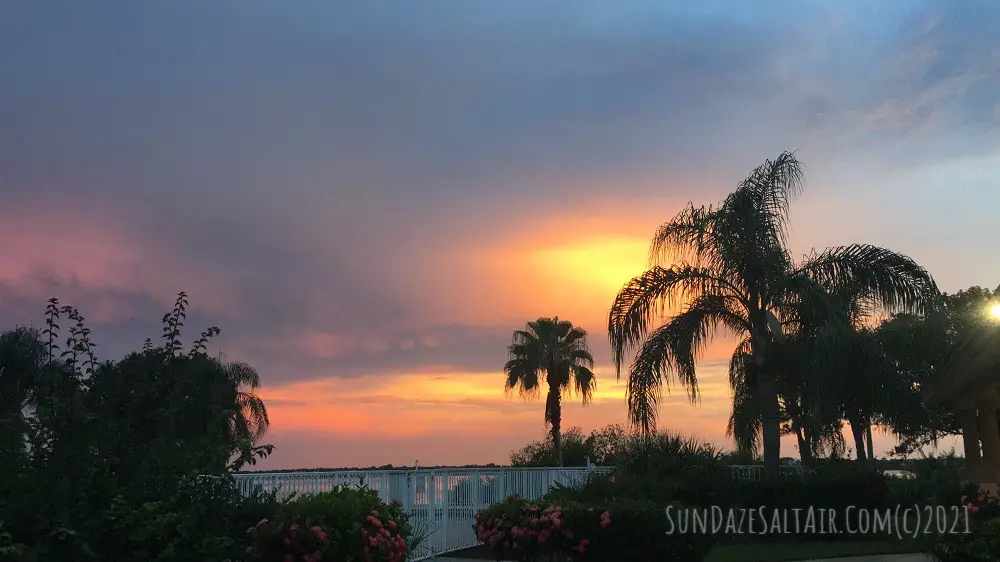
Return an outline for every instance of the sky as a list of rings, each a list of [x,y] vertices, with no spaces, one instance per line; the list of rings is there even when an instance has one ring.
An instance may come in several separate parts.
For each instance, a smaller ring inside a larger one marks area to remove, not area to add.
[[[0,5],[0,326],[40,322],[46,299],[54,295],[86,316],[104,358],[118,357],[159,333],[159,320],[181,290],[191,299],[188,340],[211,324],[223,329],[212,351],[256,366],[273,426],[266,439],[277,449],[259,468],[504,463],[512,449],[543,436],[543,404],[504,396],[502,369],[512,332],[538,316],[559,316],[587,329],[598,364],[596,400],[585,408],[574,399],[565,406],[563,426],[590,429],[627,421],[623,385],[616,380],[606,333],[607,312],[618,288],[645,268],[650,235],[689,201],[716,204],[755,166],[790,149],[805,163],[808,186],[792,208],[790,244],[795,255],[850,242],[873,243],[905,253],[929,269],[944,291],[1000,284],[1000,264],[995,253],[1000,203],[1000,4],[986,0],[874,1],[729,2],[371,1],[62,2],[15,0]],[[723,367],[734,343],[719,339],[698,364],[702,400],[694,406],[676,388],[660,410],[660,427],[724,445],[730,398]],[[877,454],[892,446],[892,436],[876,435]],[[797,455],[788,441],[782,455]]]

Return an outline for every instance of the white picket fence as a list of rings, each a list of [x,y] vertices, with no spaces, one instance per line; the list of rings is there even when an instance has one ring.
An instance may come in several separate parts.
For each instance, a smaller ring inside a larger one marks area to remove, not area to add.
[[[536,499],[546,494],[556,485],[570,486],[582,484],[590,474],[611,472],[612,468],[591,466],[574,468],[429,469],[276,473],[247,473],[234,475],[243,493],[248,495],[256,486],[267,492],[278,490],[278,498],[286,498],[293,493],[300,495],[330,491],[338,486],[365,486],[378,492],[383,501],[399,500],[409,514],[416,529],[429,533],[428,538],[410,560],[423,560],[440,554],[478,545],[474,524],[474,513],[513,494],[526,499]]]
[[[410,560],[422,560],[441,554],[478,545],[474,524],[474,513],[513,494],[526,499],[536,499],[546,494],[556,485],[570,486],[582,484],[590,474],[609,474],[613,468],[591,466],[569,468],[437,469],[304,472],[284,473],[240,473],[234,475],[241,492],[248,495],[256,486],[268,492],[277,490],[279,499],[287,498],[293,494],[302,495],[330,491],[339,486],[365,486],[378,492],[383,501],[399,500],[409,514],[416,529],[428,533],[428,538]],[[763,465],[737,465],[730,467],[732,479],[741,482],[759,482],[763,474]],[[804,468],[796,465],[782,465],[782,475],[800,473]]]

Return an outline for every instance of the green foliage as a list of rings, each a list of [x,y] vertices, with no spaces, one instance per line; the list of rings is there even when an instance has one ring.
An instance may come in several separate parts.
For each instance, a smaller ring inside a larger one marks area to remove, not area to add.
[[[711,546],[710,536],[704,535],[668,534],[665,510],[662,505],[646,500],[625,499],[602,502],[581,502],[549,503],[543,499],[533,503],[511,495],[506,501],[495,504],[476,515],[476,531],[480,542],[489,545],[498,559],[599,561],[618,562],[673,560],[695,562],[703,559]]]
[[[939,562],[1000,562],[1000,518],[995,518],[983,521],[972,521],[969,534],[961,533],[939,535],[933,547],[933,553]]]
[[[562,459],[562,465],[568,467],[579,467],[586,466],[587,459],[590,458],[591,462],[597,464],[601,459],[595,455],[588,438],[579,427],[572,427],[562,433],[561,437]],[[554,452],[554,443],[551,433],[547,432],[543,440],[532,442],[520,449],[511,452],[510,459],[511,466],[518,467],[553,467],[559,464]]]
[[[339,487],[333,491],[303,496],[281,506],[272,517],[262,520],[247,530],[251,543],[248,553],[251,560],[262,562],[281,562],[287,554],[306,561],[331,560],[347,560],[379,562],[402,562],[414,547],[414,530],[399,503],[385,504],[380,501],[377,491],[364,488]]]
[[[595,464],[618,468],[613,476],[594,475],[580,488],[557,487],[555,492],[562,499],[579,501],[604,500],[617,497],[649,498],[663,502],[676,501],[706,504],[719,501],[726,492],[719,484],[731,481],[731,475],[720,451],[710,444],[667,432],[662,432],[644,436],[640,433],[624,431],[621,427],[613,425],[594,432],[582,442]],[[536,443],[521,451],[537,451],[543,460],[545,447]]]
[[[901,440],[894,453],[901,456],[911,455],[928,445],[936,444],[941,437],[961,434],[961,425],[955,412],[946,405],[927,406],[919,393],[956,355],[963,344],[997,328],[995,320],[989,317],[989,305],[1000,296],[1000,287],[994,290],[975,286],[954,293],[942,295],[939,305],[923,316],[903,314],[892,317],[879,328],[879,333],[896,368],[897,375],[910,390],[896,407],[884,413],[883,420]]]
[[[912,460],[908,462],[908,470],[914,477],[894,478],[888,479],[890,502],[902,505],[955,505],[956,499],[965,493],[967,486],[963,485],[960,474],[963,459],[956,457],[953,452],[945,455]]]
[[[244,536],[247,526],[274,512],[277,505],[273,494],[255,494],[245,500],[229,479],[221,477],[185,479],[173,492],[159,499],[143,502],[137,505],[122,496],[115,497],[101,515],[103,520],[101,551],[125,553],[132,559],[164,562],[182,560],[238,559],[245,552]]]
[[[777,483],[733,483],[728,486],[729,505],[735,507],[755,507],[763,505],[770,507],[793,509],[810,507],[841,510],[851,506],[873,509],[890,507],[888,478],[879,473],[867,471],[848,461],[830,464],[799,475],[788,475]]]
[[[225,560],[239,557],[248,520],[273,510],[273,498],[242,498],[229,475],[231,471],[270,452],[270,446],[256,443],[267,427],[266,410],[254,391],[260,380],[249,366],[223,363],[206,355],[207,341],[219,331],[210,327],[186,354],[179,340],[186,315],[187,299],[181,292],[172,312],[164,316],[163,347],[148,345],[118,361],[99,362],[82,314],[50,298],[42,333],[21,328],[0,335],[0,385],[18,395],[0,403],[0,437],[7,446],[0,468],[0,512],[7,520],[0,541],[0,552],[14,552],[24,560],[53,561]],[[59,323],[69,320],[68,338],[62,339]]]

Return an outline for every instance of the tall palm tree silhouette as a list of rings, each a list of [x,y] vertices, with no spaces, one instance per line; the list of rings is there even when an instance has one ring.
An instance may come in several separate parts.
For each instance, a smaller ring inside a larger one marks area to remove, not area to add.
[[[584,406],[590,402],[596,383],[593,371],[594,360],[588,346],[586,331],[567,321],[562,321],[556,318],[540,318],[527,324],[524,330],[515,331],[512,344],[508,348],[509,359],[504,368],[506,375],[505,391],[520,390],[521,395],[529,398],[537,396],[541,385],[539,377],[543,372],[548,389],[545,406],[545,422],[551,431],[556,462],[562,467],[561,435],[562,397],[574,391],[581,395]]]

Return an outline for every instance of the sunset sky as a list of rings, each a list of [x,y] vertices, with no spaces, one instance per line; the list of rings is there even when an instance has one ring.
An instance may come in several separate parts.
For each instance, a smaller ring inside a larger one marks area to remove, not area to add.
[[[586,328],[599,366],[596,401],[585,408],[571,401],[562,423],[587,430],[626,420],[623,386],[615,382],[605,324],[616,289],[644,269],[651,233],[689,201],[715,204],[755,165],[789,148],[807,165],[807,191],[791,210],[793,252],[853,242],[875,243],[908,254],[930,270],[944,291],[999,284],[1000,188],[1000,3],[959,0],[873,1],[732,2],[362,1],[65,2],[32,0],[0,2],[0,317],[3,327],[40,321],[46,298],[55,295],[87,316],[103,356],[114,359],[159,333],[159,319],[182,289],[192,301],[187,341],[210,324],[223,328],[213,351],[253,364],[261,373],[275,451],[262,468],[506,462],[510,449],[542,436],[543,404],[504,397],[502,368],[511,333],[533,317],[558,315]],[[676,391],[661,410],[661,426],[722,444],[731,399],[723,371],[732,343],[720,340],[698,366],[703,398],[695,407]],[[894,439],[881,435],[875,452],[889,449]],[[789,442],[781,454],[798,455]]]

